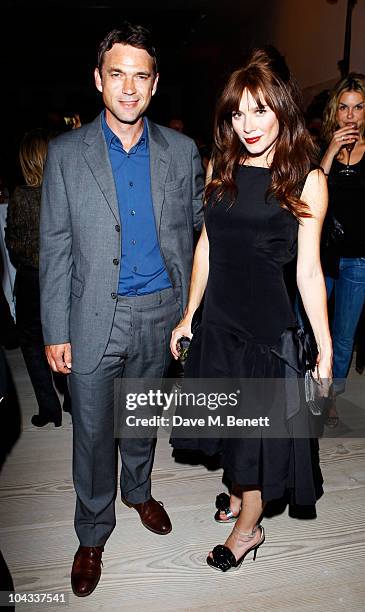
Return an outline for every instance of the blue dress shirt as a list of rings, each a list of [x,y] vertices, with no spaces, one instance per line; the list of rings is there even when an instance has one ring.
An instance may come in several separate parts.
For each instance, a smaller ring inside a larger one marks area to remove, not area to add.
[[[172,286],[161,253],[158,241],[153,206],[151,190],[150,159],[147,122],[144,121],[143,132],[138,142],[126,153],[119,139],[108,126],[103,112],[102,117],[102,126],[109,154],[116,188],[121,225],[121,241],[122,247],[120,273],[118,293],[122,295],[141,295],[153,293]]]

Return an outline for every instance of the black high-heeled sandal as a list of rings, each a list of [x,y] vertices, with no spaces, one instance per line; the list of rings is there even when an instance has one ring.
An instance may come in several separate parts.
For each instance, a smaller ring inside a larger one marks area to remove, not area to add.
[[[237,532],[239,538],[240,536],[250,539],[254,538],[258,529],[261,531],[261,537],[259,541],[251,547],[246,550],[242,556],[237,559],[235,557],[231,550],[226,545],[219,545],[215,546],[212,552],[212,557],[208,556],[207,561],[208,565],[213,568],[225,572],[232,569],[238,569],[250,551],[254,551],[253,560],[256,561],[257,550],[265,542],[265,534],[264,529],[260,524],[253,529],[252,533],[245,533],[238,530],[236,526],[234,528],[232,533]]]
[[[236,516],[233,512],[230,506],[230,497],[226,493],[222,493],[217,495],[215,504],[217,511],[214,516],[215,521],[219,523],[232,523],[236,521],[240,513],[239,512]],[[221,515],[222,511],[226,515],[227,519],[222,519],[220,515]]]

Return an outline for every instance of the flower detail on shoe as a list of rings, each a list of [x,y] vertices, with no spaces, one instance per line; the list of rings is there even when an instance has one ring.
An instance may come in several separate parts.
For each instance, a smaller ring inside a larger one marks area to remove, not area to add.
[[[225,493],[220,493],[216,498],[216,502],[215,504],[217,511],[214,516],[215,521],[221,523],[230,523],[235,522],[239,515],[239,511],[236,515],[230,506],[231,501],[229,496]],[[225,518],[222,517],[222,514],[224,514]]]
[[[227,546],[223,545],[218,545],[213,548],[212,554],[212,559],[214,567],[219,569],[224,572],[228,570],[236,565],[236,558],[232,552]]]
[[[238,530],[236,526],[235,526],[231,535],[235,536],[239,539],[243,537],[246,539],[242,542],[250,542],[255,538],[257,531],[261,535],[258,541],[247,548],[240,557],[236,559],[235,555],[227,545],[219,545],[215,546],[212,552],[208,556],[206,560],[208,565],[214,568],[225,572],[231,569],[237,569],[242,563],[249,552],[253,551],[253,560],[257,559],[256,558],[258,548],[265,542],[265,533],[263,528],[261,525],[257,525],[252,531],[251,533],[242,532]]]

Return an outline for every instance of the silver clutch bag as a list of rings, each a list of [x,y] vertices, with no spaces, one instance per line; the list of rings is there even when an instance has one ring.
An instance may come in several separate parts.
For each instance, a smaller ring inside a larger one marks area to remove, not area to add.
[[[330,397],[331,391],[331,384],[329,380],[321,380],[318,373],[318,366],[316,366],[317,370],[317,378],[313,376],[313,371],[308,368],[305,373],[304,382],[306,403],[311,413],[315,416],[320,416],[324,413],[326,406],[326,400]]]

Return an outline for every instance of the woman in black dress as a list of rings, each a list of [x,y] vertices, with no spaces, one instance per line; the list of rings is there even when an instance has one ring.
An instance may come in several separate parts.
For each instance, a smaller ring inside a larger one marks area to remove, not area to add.
[[[297,352],[295,341],[296,321],[283,276],[283,267],[297,255],[297,284],[318,346],[317,371],[322,379],[331,379],[332,350],[327,315],[325,286],[320,263],[319,249],[321,230],[327,207],[326,180],[321,170],[313,169],[315,150],[307,132],[299,105],[298,89],[283,59],[274,48],[252,50],[243,67],[231,75],[217,104],[211,180],[206,187],[205,225],[196,249],[188,303],[184,317],[172,334],[171,349],[174,357],[178,359],[178,340],[185,335],[192,339],[185,368],[185,378],[286,379],[296,368],[290,357]],[[292,504],[313,505],[322,492],[317,442],[309,437],[270,438],[263,436],[240,438],[190,439],[188,446],[211,454],[220,453],[225,474],[232,484],[229,504],[214,517],[220,522],[237,521],[224,546],[216,546],[206,559],[210,566],[225,571],[238,566],[250,550],[255,553],[264,540],[264,530],[258,523],[266,502],[289,495]],[[308,418],[306,408],[299,403],[294,412],[286,401],[275,404],[289,432],[295,432],[295,421]],[[205,294],[201,325],[192,338],[191,326],[193,315]],[[184,447],[184,442],[175,437],[171,443],[178,448]]]

